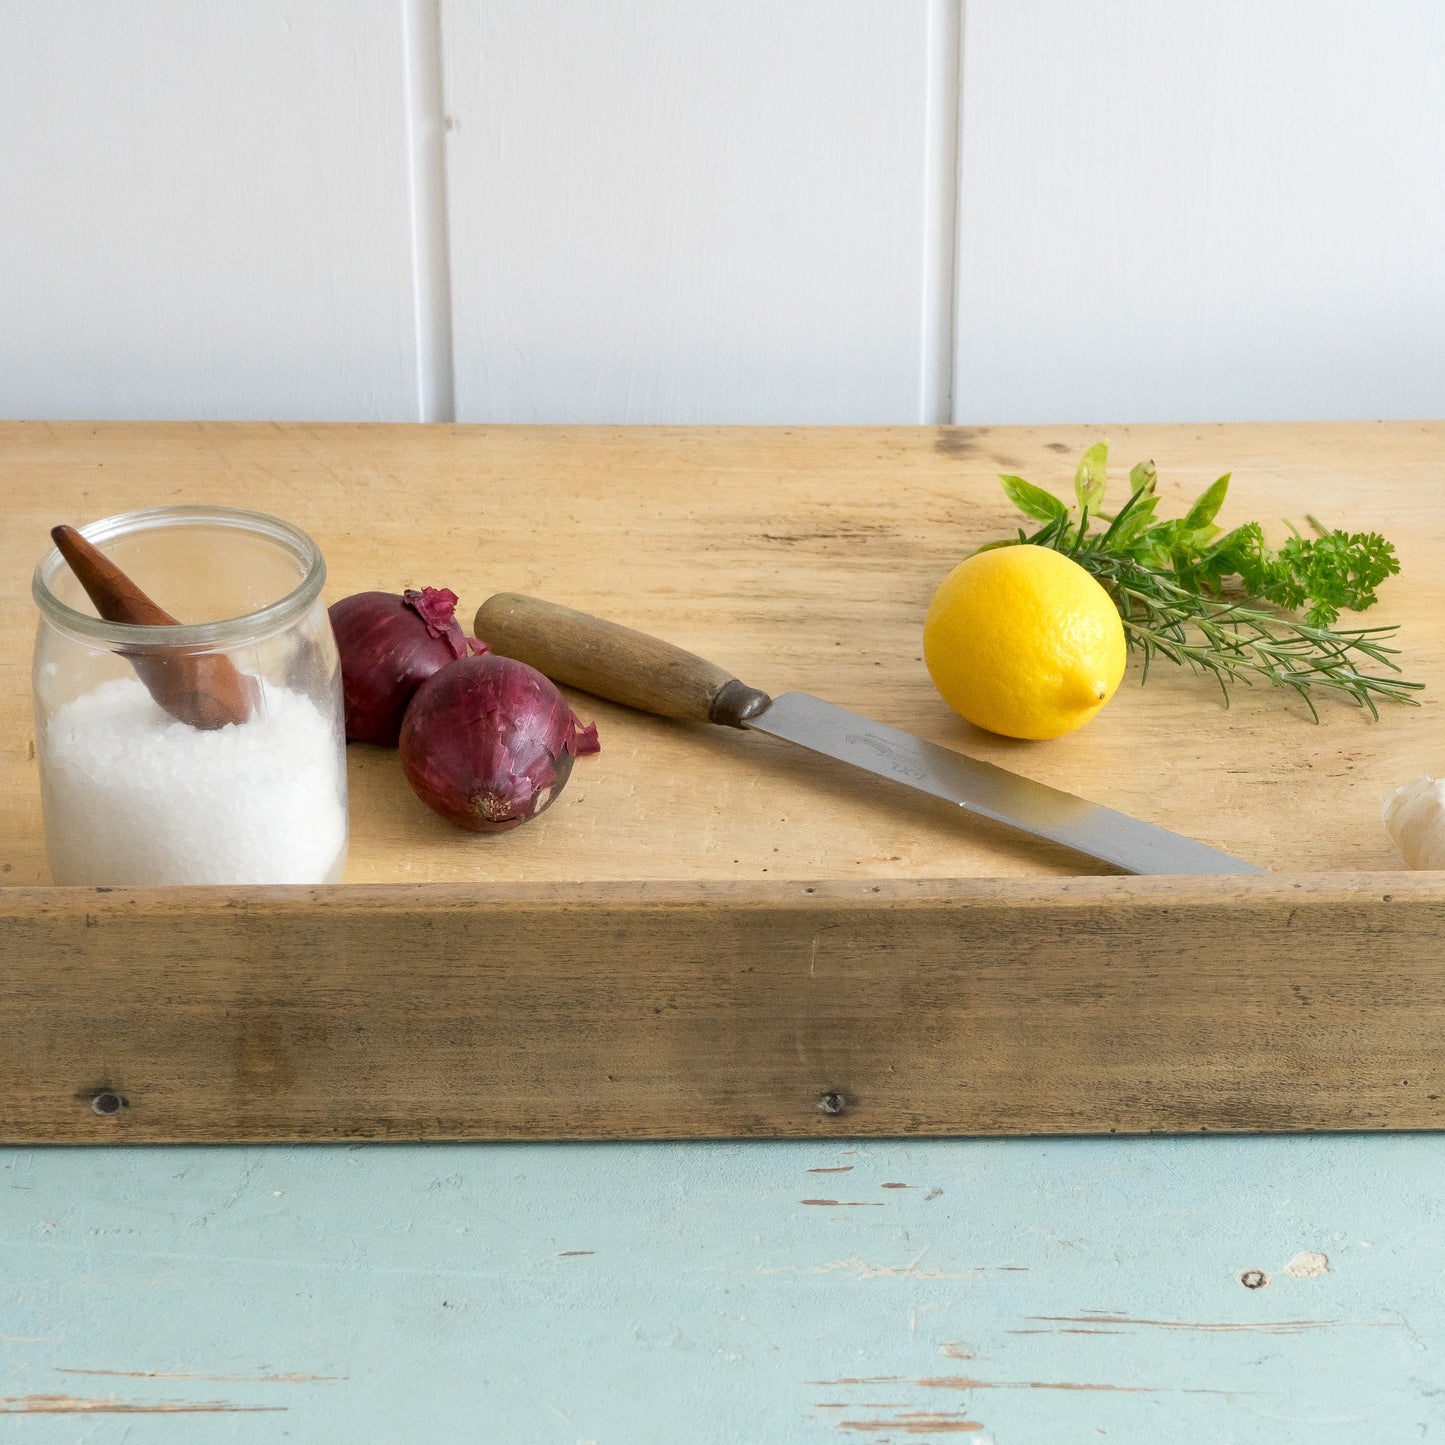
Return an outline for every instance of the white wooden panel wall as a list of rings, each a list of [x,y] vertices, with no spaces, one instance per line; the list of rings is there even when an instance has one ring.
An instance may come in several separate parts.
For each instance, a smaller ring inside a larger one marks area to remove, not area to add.
[[[0,416],[835,422],[1016,421],[1445,415],[1445,3],[1430,0],[794,0],[130,0],[3,0],[0,20]]]
[[[680,5],[674,0],[445,1],[443,18],[450,139],[451,252],[458,417],[463,420],[812,422],[920,420],[926,321],[950,303],[925,268],[929,129],[928,8],[882,0],[749,0]]]
[[[960,420],[995,422],[1413,417],[1445,415],[1445,7],[1439,0],[1222,0],[1189,5],[1138,0],[969,0],[965,7],[956,407]]]
[[[237,5],[188,0],[4,0],[0,15],[0,410],[10,417],[415,418],[418,396],[407,111],[400,0],[249,0]]]

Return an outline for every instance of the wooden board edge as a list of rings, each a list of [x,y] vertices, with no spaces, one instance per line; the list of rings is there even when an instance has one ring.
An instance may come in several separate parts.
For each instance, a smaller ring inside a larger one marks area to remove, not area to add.
[[[831,881],[808,884],[379,885],[325,889],[165,890],[9,889],[0,898],[0,1140],[10,1143],[592,1138],[799,1137],[1436,1129],[1445,1125],[1445,874],[1328,874],[1303,877]]]
[[[336,913],[428,909],[444,912],[472,908],[644,908],[927,907],[947,902],[998,902],[1020,907],[1064,905],[1085,910],[1132,902],[1227,902],[1302,896],[1312,901],[1396,901],[1445,894],[1445,871],[1402,870],[1226,875],[1072,875],[1017,877],[751,880],[664,880],[381,883],[290,886],[107,888],[18,885],[0,886],[0,921],[39,913],[60,915],[139,910],[158,915],[222,918],[237,911],[315,909]]]

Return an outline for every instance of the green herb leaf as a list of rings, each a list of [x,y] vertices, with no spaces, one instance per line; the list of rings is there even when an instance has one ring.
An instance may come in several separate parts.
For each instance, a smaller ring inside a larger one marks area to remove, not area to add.
[[[1067,516],[1068,510],[1065,504],[1052,494],[1019,477],[1001,474],[999,478],[1004,490],[1016,507],[1027,515],[1045,522]]]
[[[1157,519],[1157,478],[1152,461],[1137,464],[1130,472],[1131,496],[1102,532],[1089,532],[1099,515],[1107,443],[1097,443],[1086,452],[1076,475],[1077,518],[1055,496],[1017,477],[1000,477],[1006,491],[1019,509],[1045,523],[1034,535],[1019,534],[1017,541],[1049,547],[1073,558],[1100,581],[1116,603],[1130,648],[1142,652],[1144,680],[1153,661],[1161,656],[1214,681],[1227,703],[1230,686],[1262,680],[1296,694],[1318,720],[1315,693],[1322,689],[1343,694],[1378,716],[1379,700],[1413,703],[1421,684],[1400,678],[1395,649],[1385,645],[1394,627],[1332,629],[1341,609],[1360,610],[1375,603],[1377,586],[1400,568],[1393,546],[1377,533],[1328,532],[1310,517],[1319,536],[1308,540],[1295,531],[1277,552],[1270,549],[1258,522],[1245,523],[1224,534],[1214,521],[1226,497],[1230,474],[1218,478],[1180,519]],[[1303,618],[1289,615],[1309,604]]]
[[[1393,546],[1377,533],[1347,534],[1336,529],[1315,540],[1307,540],[1295,534],[1282,545],[1278,558],[1289,573],[1294,590],[1312,603],[1306,619],[1319,626],[1333,623],[1343,608],[1360,611],[1375,603],[1377,586],[1400,569]]]
[[[1081,510],[1087,509],[1091,513],[1097,513],[1106,491],[1106,467],[1108,451],[1108,440],[1101,440],[1086,450],[1077,469],[1074,483],[1076,496]]]
[[[1153,494],[1157,485],[1157,470],[1153,461],[1149,460],[1137,464],[1130,470],[1129,481],[1131,495],[1142,490]]]
[[[1158,500],[1151,483],[1138,488],[1132,493],[1129,501],[1115,518],[1106,536],[1109,545],[1122,554],[1132,553],[1142,535],[1157,525],[1157,510]]]
[[[1206,527],[1213,522],[1225,498],[1228,488],[1231,474],[1227,473],[1215,481],[1197,500],[1186,515],[1183,524],[1186,530],[1196,531]]]

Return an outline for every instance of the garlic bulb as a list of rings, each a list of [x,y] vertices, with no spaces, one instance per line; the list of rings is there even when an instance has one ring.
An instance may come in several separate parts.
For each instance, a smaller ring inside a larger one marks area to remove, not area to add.
[[[1391,793],[1384,804],[1383,819],[1387,830],[1412,869],[1445,870],[1445,778],[1436,779],[1423,775]]]

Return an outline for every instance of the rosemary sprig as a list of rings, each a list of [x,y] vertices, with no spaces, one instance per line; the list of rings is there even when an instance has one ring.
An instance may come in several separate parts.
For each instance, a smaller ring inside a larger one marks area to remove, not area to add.
[[[1103,512],[1107,442],[1099,442],[1086,451],[1075,478],[1076,508],[1017,476],[1000,477],[1006,492],[1023,513],[1045,523],[1039,530],[988,546],[1031,544],[1059,550],[1088,570],[1109,592],[1121,616],[1128,645],[1142,654],[1144,681],[1158,656],[1215,681],[1227,707],[1230,685],[1263,681],[1298,694],[1317,722],[1316,690],[1346,695],[1378,718],[1378,700],[1415,704],[1422,684],[1399,677],[1398,649],[1385,645],[1396,627],[1333,628],[1342,606],[1358,611],[1374,603],[1376,586],[1399,570],[1393,547],[1380,535],[1327,531],[1310,517],[1319,538],[1306,540],[1296,531],[1277,553],[1270,551],[1256,522],[1223,534],[1213,521],[1227,493],[1229,475],[1215,482],[1180,519],[1159,521],[1154,464],[1142,463],[1130,472],[1130,499],[1112,516]],[[1108,522],[1104,531],[1089,531],[1096,518]],[[1308,603],[1303,619],[1290,614]]]

